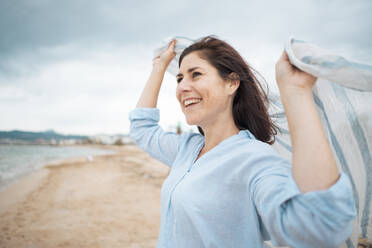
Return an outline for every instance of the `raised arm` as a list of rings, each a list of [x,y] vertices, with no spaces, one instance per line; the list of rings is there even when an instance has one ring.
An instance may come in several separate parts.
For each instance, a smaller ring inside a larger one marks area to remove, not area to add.
[[[151,73],[149,78],[136,105],[137,108],[156,108],[159,93],[166,69],[171,61],[175,55],[174,48],[177,40],[173,40],[170,44],[167,50],[153,60],[153,65]]]
[[[293,152],[292,155],[292,175],[302,193],[318,190],[326,189],[333,185],[339,178],[339,172],[333,155],[331,149],[321,125],[320,119],[316,110],[312,95],[312,88],[315,82],[316,78],[298,69],[290,64],[287,54],[284,51],[276,65],[276,79],[280,92],[281,98],[286,114],[288,122]]]
[[[174,51],[175,41],[172,41],[167,50],[153,60],[153,66],[152,71],[146,85],[141,94],[136,107],[129,115],[129,119],[131,123],[130,128],[130,135],[134,140],[138,146],[155,158],[168,166],[172,166],[174,160],[177,154],[180,136],[175,133],[163,131],[163,129],[158,125],[159,119],[159,111],[156,107],[160,89],[166,69],[172,59],[175,55]]]
[[[316,79],[311,75],[301,71],[290,64],[287,54],[284,52],[276,65],[276,78],[288,122],[292,145],[292,165],[284,159],[273,153],[262,154],[262,158],[257,160],[255,176],[253,183],[249,185],[257,210],[270,237],[275,245],[310,248],[315,247],[338,247],[350,236],[352,229],[352,222],[356,214],[354,199],[350,182],[344,173],[339,173],[336,163],[322,127],[320,120],[313,101],[312,88]],[[264,153],[264,148],[259,150]]]

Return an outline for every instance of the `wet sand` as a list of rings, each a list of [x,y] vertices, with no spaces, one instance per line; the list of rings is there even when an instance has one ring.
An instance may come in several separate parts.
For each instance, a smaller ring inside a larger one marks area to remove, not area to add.
[[[155,247],[158,235],[160,222],[160,191],[161,185],[168,173],[168,168],[151,158],[135,146],[126,146],[115,149],[119,152],[115,154],[94,157],[93,161],[85,159],[64,162],[46,167],[18,181],[0,193],[0,247],[110,247],[127,247],[131,248],[142,247]]]

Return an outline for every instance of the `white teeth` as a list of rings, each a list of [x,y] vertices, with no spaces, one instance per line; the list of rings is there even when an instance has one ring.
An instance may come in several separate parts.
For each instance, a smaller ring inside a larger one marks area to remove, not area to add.
[[[200,101],[203,99],[197,98],[199,99],[195,98],[193,99],[189,99],[184,101],[184,106],[186,106],[186,107],[191,104],[194,103],[202,102]]]

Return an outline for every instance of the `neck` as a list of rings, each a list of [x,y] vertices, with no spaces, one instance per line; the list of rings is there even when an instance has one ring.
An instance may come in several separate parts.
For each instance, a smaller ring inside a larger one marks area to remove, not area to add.
[[[229,118],[222,118],[210,125],[202,127],[204,133],[205,139],[204,147],[203,148],[201,154],[203,154],[214,148],[216,146],[221,142],[226,139],[234,135],[239,133],[239,129],[237,128],[233,119],[231,115]]]

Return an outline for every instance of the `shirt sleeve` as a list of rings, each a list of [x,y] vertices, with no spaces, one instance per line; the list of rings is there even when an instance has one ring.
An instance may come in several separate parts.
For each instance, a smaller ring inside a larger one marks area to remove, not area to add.
[[[258,212],[269,235],[274,245],[281,245],[299,248],[316,247],[338,247],[351,235],[352,229],[352,221],[356,215],[355,204],[350,180],[342,171],[337,182],[326,190],[316,191],[301,193],[291,173],[291,165],[282,158],[280,165],[262,166],[254,181],[252,189],[253,198]]]
[[[148,153],[153,157],[166,165],[171,166],[174,161],[178,151],[178,146],[180,138],[180,135],[172,132],[167,132],[162,129],[158,124],[159,120],[159,109],[155,108],[136,108],[130,112],[129,116],[130,124],[130,137],[133,138],[137,145],[142,149]]]

